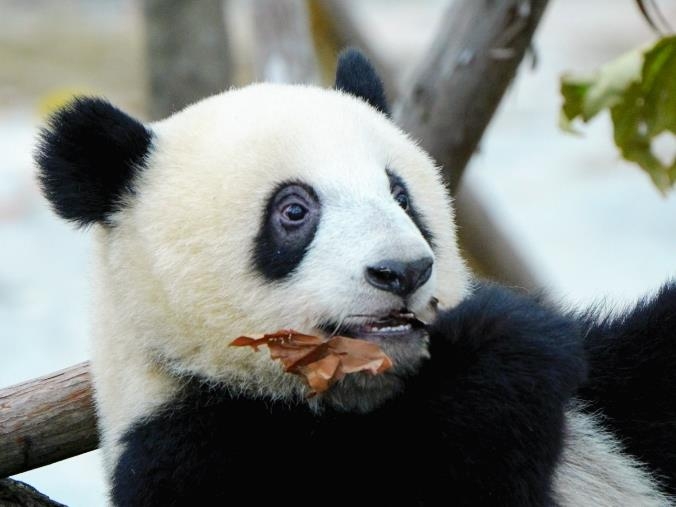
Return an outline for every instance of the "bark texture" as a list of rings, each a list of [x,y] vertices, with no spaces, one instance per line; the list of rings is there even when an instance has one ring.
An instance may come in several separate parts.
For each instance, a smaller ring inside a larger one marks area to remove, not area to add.
[[[92,389],[88,363],[81,363],[70,368],[0,390],[0,477],[6,477],[58,461],[96,449],[98,445],[98,439]]]

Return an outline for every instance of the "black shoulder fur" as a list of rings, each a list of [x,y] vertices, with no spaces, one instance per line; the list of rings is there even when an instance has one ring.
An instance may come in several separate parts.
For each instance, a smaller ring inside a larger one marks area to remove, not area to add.
[[[528,298],[494,286],[483,286],[457,308],[443,313],[431,329],[431,357],[416,376],[409,378],[404,393],[368,415],[333,412],[313,413],[304,406],[237,398],[194,379],[181,398],[149,419],[138,422],[122,439],[125,447],[115,471],[111,498],[119,506],[155,506],[190,505],[198,495],[214,505],[231,503],[234,494],[248,496],[254,504],[291,501],[296,505],[340,504],[365,505],[459,505],[541,506],[551,504],[551,477],[561,449],[564,406],[586,372],[576,323],[552,312]]]

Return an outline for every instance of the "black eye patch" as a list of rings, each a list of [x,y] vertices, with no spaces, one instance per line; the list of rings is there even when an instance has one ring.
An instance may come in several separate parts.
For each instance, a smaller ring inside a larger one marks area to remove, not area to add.
[[[415,203],[410,194],[407,186],[402,178],[394,173],[391,169],[386,169],[386,173],[388,177],[390,185],[390,191],[397,202],[401,207],[402,201],[401,203],[402,190],[406,197],[407,205],[406,207],[402,207],[406,212],[419,230],[424,238],[430,246],[434,249],[434,238],[431,232],[424,222],[424,221],[417,209]]]
[[[256,270],[271,281],[280,280],[291,275],[301,262],[314,238],[320,219],[321,204],[317,195],[312,187],[300,182],[286,182],[277,186],[268,199],[254,244],[253,260]]]

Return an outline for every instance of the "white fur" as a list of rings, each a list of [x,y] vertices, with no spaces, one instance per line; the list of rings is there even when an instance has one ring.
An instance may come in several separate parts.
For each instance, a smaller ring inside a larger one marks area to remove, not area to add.
[[[402,305],[397,297],[367,285],[363,276],[365,266],[388,257],[411,261],[433,253],[416,226],[390,195],[386,169],[394,170],[405,181],[415,205],[435,239],[435,265],[431,279],[417,291],[408,306],[422,317],[429,317],[429,298],[438,297],[442,306],[452,307],[468,293],[468,274],[457,249],[451,204],[437,169],[429,157],[388,120],[359,99],[338,92],[309,87],[260,84],[210,97],[151,127],[155,135],[147,165],[136,182],[136,194],[114,218],[115,228],[97,230],[98,255],[94,374],[104,447],[110,467],[116,459],[115,443],[133,421],[148,415],[177,392],[177,374],[198,374],[253,396],[302,399],[306,391],[303,383],[270,360],[267,353],[228,347],[234,337],[290,328],[311,333],[320,322],[339,321],[351,314],[383,314]],[[278,182],[300,180],[314,187],[322,204],[319,228],[299,270],[287,281],[272,284],[253,269],[252,251],[267,199]],[[380,378],[373,381],[372,392],[392,393],[398,386]],[[336,396],[336,402],[344,406],[347,397]],[[426,355],[425,344],[420,344],[419,357]]]
[[[624,453],[620,444],[614,437],[603,429],[600,423],[592,416],[573,408],[566,413],[566,434],[563,454],[554,479],[555,499],[559,505],[566,507],[615,507],[622,506],[663,507],[674,505],[673,500],[660,492],[658,485],[641,464],[635,459]]]

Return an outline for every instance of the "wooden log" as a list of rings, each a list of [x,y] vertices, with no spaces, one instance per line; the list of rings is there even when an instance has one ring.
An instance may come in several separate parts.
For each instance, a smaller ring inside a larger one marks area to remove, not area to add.
[[[143,7],[145,26],[147,64],[149,75],[149,112],[151,120],[161,119],[200,99],[227,89],[231,83],[232,67],[225,27],[223,0],[202,0],[196,1],[174,0],[144,0]]]
[[[306,4],[300,0],[255,0],[253,4],[254,28],[255,32],[254,74],[256,80],[279,83],[316,84],[320,82],[317,62],[311,35]]]
[[[61,371],[0,390],[0,477],[6,477],[71,457],[97,448],[98,440],[91,382],[88,363],[82,363]]]

